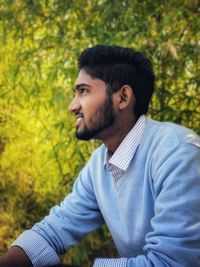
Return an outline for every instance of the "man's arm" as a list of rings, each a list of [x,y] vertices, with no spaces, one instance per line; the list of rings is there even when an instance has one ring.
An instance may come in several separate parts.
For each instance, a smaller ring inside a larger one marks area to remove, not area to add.
[[[28,267],[32,266],[31,262],[29,258],[24,251],[20,248],[16,246],[14,246],[10,248],[9,251],[0,257],[0,266],[3,267]]]
[[[49,215],[45,217],[42,221],[34,225],[32,229],[24,231],[13,243],[11,247],[20,247],[23,253],[23,250],[30,260],[28,265],[22,265],[20,262],[19,265],[4,265],[3,260],[9,264],[8,257],[0,260],[0,267],[21,266],[19,267],[28,266],[46,266],[59,265],[60,261],[59,256],[60,255],[67,251],[68,247],[72,246],[81,240],[87,233],[92,231],[104,222],[103,218],[100,212],[92,189],[91,188],[90,175],[86,166],[85,168],[88,175],[79,175],[79,177],[75,183],[73,188],[73,192],[66,197],[60,204],[52,208]],[[19,259],[15,260],[19,262]]]

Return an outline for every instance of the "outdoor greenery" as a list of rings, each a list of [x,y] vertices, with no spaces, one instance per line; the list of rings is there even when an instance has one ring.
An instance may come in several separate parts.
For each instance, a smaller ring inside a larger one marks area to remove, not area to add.
[[[30,227],[44,216],[54,204],[58,204],[70,191],[74,180],[94,149],[100,143],[92,141],[86,142],[76,141],[74,134],[74,117],[68,112],[67,107],[73,96],[72,88],[77,74],[77,57],[84,48],[100,43],[127,46],[143,52],[152,60],[157,78],[155,94],[149,112],[150,117],[160,120],[169,120],[190,127],[200,134],[200,98],[199,87],[200,81],[199,42],[200,28],[198,0],[141,0],[0,0],[0,204],[0,253],[5,252],[16,237],[25,229]],[[90,267],[92,259],[96,256],[116,256],[110,235],[105,226],[103,228],[90,235],[77,247],[71,249],[63,258],[63,262],[74,263]]]

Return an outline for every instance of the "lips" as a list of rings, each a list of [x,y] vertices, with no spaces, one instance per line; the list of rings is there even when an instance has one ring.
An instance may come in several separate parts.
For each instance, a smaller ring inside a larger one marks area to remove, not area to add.
[[[78,119],[77,117],[76,124],[76,128],[77,126],[78,128],[83,120],[83,118],[79,117]]]
[[[83,118],[83,114],[77,114],[76,117],[76,126],[80,126],[78,125],[82,122]]]

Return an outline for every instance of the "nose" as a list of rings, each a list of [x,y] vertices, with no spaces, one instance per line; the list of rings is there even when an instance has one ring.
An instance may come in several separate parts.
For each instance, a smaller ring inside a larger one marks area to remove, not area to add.
[[[68,110],[71,112],[76,112],[76,111],[80,110],[80,103],[77,98],[76,96],[75,96],[69,105]]]

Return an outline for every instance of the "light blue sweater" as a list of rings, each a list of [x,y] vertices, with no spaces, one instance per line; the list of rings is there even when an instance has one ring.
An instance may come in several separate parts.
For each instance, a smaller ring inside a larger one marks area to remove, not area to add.
[[[57,253],[61,254],[84,237],[88,233],[104,223],[108,226],[120,256],[127,259],[126,263],[128,267],[195,267],[200,266],[200,138],[188,129],[171,123],[161,123],[148,119],[141,142],[126,172],[119,180],[115,181],[111,175],[104,167],[106,148],[104,144],[94,152],[86,166],[84,167],[74,185],[72,193],[65,198],[61,205],[53,208],[48,216],[41,222],[34,226],[33,230],[42,235]]]

